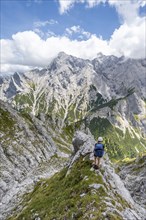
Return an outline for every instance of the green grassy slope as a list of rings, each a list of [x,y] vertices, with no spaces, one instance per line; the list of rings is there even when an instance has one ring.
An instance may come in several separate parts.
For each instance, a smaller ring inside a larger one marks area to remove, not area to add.
[[[134,157],[138,154],[137,149],[139,152],[143,152],[145,149],[143,145],[145,144],[145,140],[142,138],[139,140],[136,135],[133,134],[133,138],[127,129],[125,134],[119,129],[112,125],[106,118],[102,118],[98,117],[99,118],[94,118],[90,121],[89,128],[91,132],[94,136],[97,141],[97,139],[99,136],[103,136],[106,149],[106,150],[111,158],[116,158],[114,159],[129,157]]]
[[[109,198],[110,189],[106,184],[103,178],[101,173],[97,173],[91,169],[91,162],[87,156],[85,157],[81,157],[73,166],[67,173],[67,168],[64,168],[61,172],[56,174],[50,179],[42,179],[36,186],[32,193],[25,195],[23,201],[21,205],[23,207],[20,213],[13,216],[7,220],[33,220],[37,217],[43,220],[51,220],[76,219],[80,220],[84,219],[88,220],[92,218],[94,220],[104,220],[106,217],[110,220],[123,220],[119,213],[119,212],[129,206],[118,194],[114,193],[112,198]],[[94,188],[92,184],[98,184],[99,188]],[[115,208],[113,212],[111,210],[110,206]],[[104,170],[101,171],[104,172]]]

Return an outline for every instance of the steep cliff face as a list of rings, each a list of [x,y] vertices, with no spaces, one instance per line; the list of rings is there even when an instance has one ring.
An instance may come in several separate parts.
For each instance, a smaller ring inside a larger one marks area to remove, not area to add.
[[[146,207],[146,155],[142,155],[144,156],[140,156],[135,159],[125,159],[121,165],[119,167],[119,171],[118,173],[123,181],[126,187],[130,192],[130,193],[135,201],[139,203],[141,206]]]
[[[20,211],[15,211],[9,220],[32,219],[38,220],[36,219],[44,220],[53,219],[57,220],[62,219],[94,219],[103,220],[107,219],[118,220],[145,220],[146,209],[143,208],[134,201],[129,192],[125,187],[120,177],[116,174],[114,169],[107,156],[105,157],[100,170],[96,171],[92,168],[93,150],[93,144],[94,140],[91,135],[87,135],[82,132],[76,132],[73,143],[75,147],[75,154],[66,168],[49,179],[42,179],[35,187],[34,191],[31,193],[26,195],[24,200],[21,203]]]
[[[50,130],[46,130],[41,121],[36,118],[31,117],[31,115],[19,114],[18,112],[11,108],[11,106],[1,101],[0,102],[0,140],[1,138],[0,147],[0,167],[1,165],[0,174],[1,179],[0,182],[0,205],[1,203],[0,212],[0,218],[12,208],[18,198],[18,195],[15,199],[17,192],[19,195],[23,193],[21,192],[27,191],[27,187],[32,187],[35,182],[41,176],[50,176],[63,167],[68,155],[59,149],[59,145],[52,139],[50,134]]]

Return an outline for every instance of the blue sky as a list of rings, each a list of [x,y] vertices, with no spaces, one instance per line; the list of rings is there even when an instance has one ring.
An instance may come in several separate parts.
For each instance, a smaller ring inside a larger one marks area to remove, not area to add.
[[[108,40],[115,29],[119,27],[120,23],[118,14],[114,7],[110,7],[107,3],[99,5],[95,7],[91,8],[86,8],[85,4],[76,4],[74,8],[68,13],[68,12],[61,15],[59,12],[59,2],[54,0],[37,2],[33,1],[14,1],[1,0],[1,38],[11,38],[12,34],[19,32],[17,31],[34,30],[34,23],[38,21],[42,21],[53,20],[59,22],[53,25],[47,25],[41,28],[45,33],[48,29],[53,32],[57,35],[62,35],[65,33],[65,29],[70,27],[79,25],[86,31],[92,34],[96,34],[98,36],[102,36],[103,38]]]
[[[146,1],[144,0],[15,0],[1,0],[1,58],[1,72],[25,71],[36,66],[41,67],[46,65],[61,51],[78,57],[92,59],[96,57],[97,53],[101,52],[106,55],[110,55],[123,56],[135,58],[141,58],[145,57],[145,49]]]

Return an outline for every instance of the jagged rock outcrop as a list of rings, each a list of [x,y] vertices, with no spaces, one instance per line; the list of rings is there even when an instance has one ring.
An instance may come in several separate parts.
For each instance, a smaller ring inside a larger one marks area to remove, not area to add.
[[[80,131],[77,131],[74,135],[73,141],[72,142],[74,150],[75,155],[78,151],[78,155],[81,151],[81,153],[85,154],[93,151],[93,147],[94,139],[92,135],[89,131],[88,129],[88,134],[90,134],[90,136]],[[85,143],[85,147],[84,145]],[[84,151],[85,149],[85,153]]]
[[[146,155],[139,157],[136,159],[129,161],[126,163],[122,165],[120,165],[119,170],[119,174],[124,183],[126,187],[130,192],[134,200],[142,206],[146,208]]]
[[[120,175],[121,176],[117,175],[114,168],[107,155],[106,154],[102,162],[102,167],[96,172],[100,175],[105,185],[98,184],[95,179],[95,183],[89,186],[93,188],[96,191],[101,187],[105,188],[106,185],[106,190],[108,197],[108,202],[106,202],[108,212],[109,208],[112,213],[117,212],[120,217],[125,220],[145,220],[146,210],[146,206],[142,208],[141,204],[145,204],[145,189],[146,191],[145,182],[145,174],[146,170],[144,158],[140,159],[136,165],[127,166],[120,171]],[[93,150],[95,141],[92,137],[79,131],[75,135],[73,142],[73,146],[75,145],[75,150],[78,143],[79,143],[80,148],[75,155],[70,163],[70,170],[73,165],[81,156],[89,154],[91,155],[89,156],[92,165],[93,155]],[[118,198],[122,198],[121,203],[127,203],[127,207],[123,208],[117,199]],[[115,201],[115,205],[109,202],[112,197]],[[117,210],[117,206],[122,207],[122,211]],[[135,176],[129,174],[135,171]],[[142,170],[138,173],[139,168]],[[103,213],[103,216],[106,215],[106,213]],[[121,179],[125,179],[124,182]],[[82,141],[82,145],[80,144]]]
[[[93,158],[93,151],[95,142],[94,138],[90,132],[89,129],[87,134],[86,134],[81,131],[77,131],[74,135],[73,141],[72,141],[74,152],[75,155],[73,157],[70,163],[70,168],[74,162],[82,155],[91,154]]]

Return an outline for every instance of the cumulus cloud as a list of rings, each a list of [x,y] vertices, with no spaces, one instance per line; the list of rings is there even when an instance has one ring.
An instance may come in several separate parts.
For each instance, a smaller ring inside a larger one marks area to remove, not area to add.
[[[122,24],[119,29],[116,29],[111,37],[109,44],[110,48],[113,48],[115,54],[119,56],[123,54],[123,55],[127,57],[138,58],[145,58],[146,56],[146,45],[145,41],[146,39],[145,32],[146,34],[145,22],[145,18],[140,19],[138,18],[137,18],[134,24],[129,25],[126,23]]]
[[[78,57],[91,59],[95,57],[97,53],[101,51],[105,54],[110,54],[111,50],[107,42],[103,40],[98,38],[93,34],[90,39],[86,40],[79,41],[70,39],[64,36],[60,37],[50,37],[45,40],[42,39],[39,35],[32,31],[26,31],[24,32],[20,32],[12,36],[12,40],[1,40],[1,47],[2,55],[1,59],[2,65],[2,72],[7,72],[12,71],[13,67],[19,67],[22,65],[27,67],[43,67],[49,64],[50,61],[55,57],[56,57],[59,52],[62,51],[66,52],[67,54],[71,54]],[[18,68],[15,69],[18,70]]]
[[[61,0],[57,0],[59,1],[60,9],[59,7],[60,14],[62,14],[68,12],[75,4],[80,3],[86,3],[86,7],[90,7],[91,8],[102,3],[104,3],[103,4],[107,2],[109,5],[114,6],[115,6],[118,12],[123,18],[125,17],[129,18],[135,15],[136,15],[137,11],[140,6],[143,7],[146,5],[146,1],[144,0],[66,0],[68,1]],[[130,6],[130,11],[129,9]]]
[[[69,0],[65,1],[63,0],[59,0],[60,9],[59,7],[60,14],[66,13],[68,11],[73,7],[75,3],[84,3],[88,4],[85,6],[89,7],[93,7],[101,3],[104,3],[108,0]]]
[[[146,1],[140,0],[134,0],[136,1],[131,0],[127,1],[118,0],[112,1],[114,0],[108,0],[109,5],[114,6],[116,9],[121,19],[122,23],[125,23],[123,22],[130,24],[134,22],[135,20],[139,15],[138,16],[139,12],[139,8],[141,7],[144,7],[146,5]]]
[[[43,27],[49,23],[45,20],[44,23],[37,23],[36,26],[35,31],[31,31],[19,32],[13,35],[11,40],[5,39],[1,39],[1,71],[2,73],[18,71],[26,71],[31,68],[47,66],[52,59],[55,58],[60,51],[63,51],[69,54],[82,58],[92,59],[95,58],[98,52],[102,52],[103,54],[108,55],[124,56],[134,58],[142,58],[146,57],[146,53],[145,34],[146,30],[145,25],[145,17],[140,17],[138,13],[139,6],[145,6],[142,0],[133,1],[127,8],[123,5],[123,1],[115,0],[108,0],[109,4],[114,7],[115,7],[122,19],[122,22],[120,27],[114,31],[111,37],[108,41],[87,32],[82,28],[78,25],[66,29],[67,36],[57,36],[53,33],[48,31],[48,36],[44,40],[43,35],[44,33],[40,31],[39,27]],[[68,1],[63,1],[62,12],[71,8],[76,1],[70,0]],[[80,40],[74,39],[75,40],[70,39],[70,35],[71,36],[76,33],[78,33],[80,37]],[[94,4],[98,4],[105,1],[97,0],[93,0]],[[86,39],[81,37],[87,35],[89,36]],[[89,0],[81,0],[84,2],[89,2]],[[126,9],[130,7],[130,11]],[[77,2],[82,1],[79,0]]]
[[[1,40],[1,47],[2,55],[1,57],[2,67],[1,71],[4,72],[20,71],[26,70],[33,67],[42,67],[47,66],[52,59],[55,58],[60,51],[63,51],[67,53],[78,57],[92,59],[96,57],[97,53],[101,52],[106,55],[114,54],[115,55],[120,56],[124,55],[128,57],[140,58],[145,56],[145,49],[141,42],[144,42],[144,22],[137,20],[137,26],[135,27],[124,24],[118,29],[114,32],[109,42],[100,38],[93,34],[88,40],[82,40],[80,41],[76,40],[72,40],[65,36],[60,37],[56,36],[49,37],[45,40],[40,37],[39,35],[32,31],[20,32],[12,36],[12,40]]]

